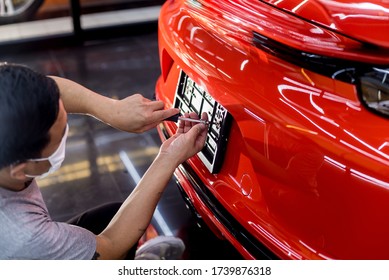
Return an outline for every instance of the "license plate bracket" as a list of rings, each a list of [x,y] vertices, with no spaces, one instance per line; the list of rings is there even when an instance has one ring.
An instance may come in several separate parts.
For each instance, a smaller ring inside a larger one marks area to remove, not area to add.
[[[206,143],[203,149],[199,153],[198,155],[203,163],[212,174],[218,173],[222,166],[224,160],[224,156],[227,145],[229,131],[231,125],[232,117],[228,111],[220,104],[213,99],[213,97],[200,86],[195,83],[184,71],[181,71],[179,80],[176,91],[174,103],[174,107],[180,109],[181,114],[190,112],[194,112],[200,116],[204,111],[208,114],[208,119],[211,123],[208,128]]]

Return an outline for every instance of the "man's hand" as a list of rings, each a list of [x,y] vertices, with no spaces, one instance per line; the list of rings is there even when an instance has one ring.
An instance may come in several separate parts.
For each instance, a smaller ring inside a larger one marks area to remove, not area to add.
[[[122,100],[116,100],[113,104],[112,110],[110,116],[109,124],[114,127],[121,130],[138,133],[143,132],[155,127],[165,119],[178,113],[180,109],[174,108],[164,110],[164,103],[161,101],[152,101],[139,94],[134,94]]]
[[[175,135],[171,137],[162,144],[159,155],[166,157],[167,160],[171,160],[171,162],[176,164],[177,166],[189,158],[193,156],[199,152],[204,147],[206,138],[207,130],[208,126],[204,124],[200,123],[195,123],[187,121],[180,121],[178,129]],[[193,113],[187,114],[187,112],[184,116],[189,118],[198,119],[197,113]],[[207,120],[207,114],[203,112],[201,119],[203,120]]]

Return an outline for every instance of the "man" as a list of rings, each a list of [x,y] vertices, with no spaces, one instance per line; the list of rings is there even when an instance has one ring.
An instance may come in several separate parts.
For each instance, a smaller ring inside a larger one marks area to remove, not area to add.
[[[164,119],[179,112],[174,108],[165,110],[162,102],[148,100],[137,93],[122,100],[114,100],[100,95],[72,81],[57,77],[47,77],[23,66],[2,63],[0,67],[0,253],[0,259],[117,259],[126,258],[131,249],[135,246],[149,224],[158,201],[176,167],[181,163],[201,150],[205,143],[206,129],[204,124],[193,125],[189,122],[179,123],[178,133],[163,143],[157,156],[137,186],[102,231],[94,232],[79,226],[52,221],[50,217],[34,178],[44,176],[59,168],[64,158],[66,137],[68,132],[67,113],[78,113],[90,115],[118,129],[130,132],[142,132],[154,127]],[[186,117],[199,118],[192,113]]]

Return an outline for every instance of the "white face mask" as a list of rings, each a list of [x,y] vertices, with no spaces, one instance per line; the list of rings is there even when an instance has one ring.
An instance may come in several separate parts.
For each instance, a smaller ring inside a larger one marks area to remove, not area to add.
[[[30,175],[26,174],[25,173],[26,177],[40,179],[45,177],[59,169],[65,157],[65,146],[69,128],[68,123],[66,126],[65,132],[60,143],[60,144],[57,149],[53,154],[46,158],[32,159],[27,160],[30,161],[44,161],[48,160],[50,162],[51,166],[49,170],[45,173],[40,175]]]

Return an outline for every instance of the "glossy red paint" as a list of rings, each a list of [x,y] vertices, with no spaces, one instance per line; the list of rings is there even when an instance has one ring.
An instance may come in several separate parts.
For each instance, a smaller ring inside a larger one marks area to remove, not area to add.
[[[381,0],[356,0],[352,1],[346,0],[320,0],[312,1],[290,0],[286,1],[272,0],[264,0],[268,3],[276,7],[293,13],[301,17],[315,22],[334,30],[350,36],[365,42],[374,44],[385,47],[389,47],[389,34],[387,30],[389,26],[389,2]]]
[[[227,1],[196,1],[170,0],[163,5],[159,21],[159,42],[162,74],[156,85],[156,97],[165,102],[167,108],[172,106],[181,69],[226,108],[233,118],[223,165],[219,173],[211,174],[196,155],[187,162],[198,178],[232,217],[259,242],[277,257],[284,259],[389,259],[389,253],[389,120],[368,111],[360,102],[356,84],[342,81],[285,60],[272,50],[258,48],[253,42],[253,32],[298,51],[349,61],[367,62],[379,66],[389,65],[389,33],[380,34],[380,30],[389,24],[386,1],[354,1],[354,7],[346,1],[265,1],[249,0]],[[220,220],[195,189],[183,166],[176,170],[177,178],[196,209],[218,236],[226,238],[248,259],[257,258]],[[159,130],[162,139],[175,132],[177,125],[166,121]],[[355,24],[357,16],[360,22],[376,26],[377,31],[369,32]],[[374,6],[380,17],[375,22],[368,7]],[[337,14],[341,11],[348,16],[343,18]],[[366,42],[376,47],[366,47]]]

